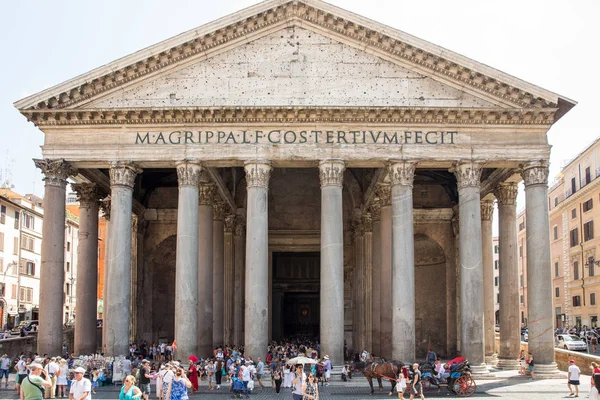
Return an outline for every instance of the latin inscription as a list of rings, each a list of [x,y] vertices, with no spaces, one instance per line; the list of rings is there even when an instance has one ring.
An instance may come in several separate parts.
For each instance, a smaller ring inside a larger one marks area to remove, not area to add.
[[[306,144],[338,144],[361,145],[377,144],[390,145],[419,144],[426,145],[454,145],[459,133],[455,131],[389,131],[355,130],[344,131],[340,130],[304,130],[300,131],[288,130],[277,130],[263,131],[259,130],[241,131],[178,130],[167,132],[136,132],[135,144],[144,145],[171,145],[192,144],[196,145],[225,144],[234,144],[247,145],[260,144],[283,145]]]

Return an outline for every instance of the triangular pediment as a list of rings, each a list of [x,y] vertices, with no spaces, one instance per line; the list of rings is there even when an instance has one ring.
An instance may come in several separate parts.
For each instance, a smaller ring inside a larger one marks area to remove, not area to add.
[[[557,118],[574,106],[575,102],[415,37],[318,0],[269,0],[172,38],[15,103],[16,107],[29,117],[35,111],[64,110],[88,110],[98,108],[246,106],[344,106],[449,107],[515,109],[555,109]]]

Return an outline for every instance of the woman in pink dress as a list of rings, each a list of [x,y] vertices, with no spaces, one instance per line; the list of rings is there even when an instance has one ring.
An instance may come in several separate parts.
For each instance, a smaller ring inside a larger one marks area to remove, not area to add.
[[[188,378],[192,385],[192,388],[193,392],[199,391],[198,390],[198,371],[196,366],[192,360],[189,360]]]

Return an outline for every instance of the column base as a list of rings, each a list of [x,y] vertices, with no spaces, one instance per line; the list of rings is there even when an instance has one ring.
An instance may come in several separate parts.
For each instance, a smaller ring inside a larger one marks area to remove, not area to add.
[[[485,358],[485,362],[488,366],[492,365],[491,366],[497,365],[498,361],[498,359],[497,354],[493,354],[491,355],[486,355]]]
[[[474,379],[494,379],[497,377],[492,373],[490,373],[489,368],[487,364],[483,363],[484,364],[470,364],[471,371],[471,375],[472,375]]]
[[[549,364],[542,364],[536,363],[534,369],[535,379],[559,379],[567,377],[567,373],[563,372],[558,369],[557,364],[553,362]]]
[[[520,362],[514,359],[508,359],[500,358],[497,363],[497,368],[503,370],[519,370],[520,368]]]

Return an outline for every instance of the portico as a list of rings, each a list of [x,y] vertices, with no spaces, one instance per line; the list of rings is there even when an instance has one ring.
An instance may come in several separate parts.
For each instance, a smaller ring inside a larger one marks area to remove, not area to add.
[[[177,340],[177,358],[209,355],[218,344],[244,345],[249,356],[264,357],[268,341],[281,331],[281,276],[291,285],[297,281],[318,298],[318,307],[306,296],[290,311],[292,320],[310,321],[309,315],[318,311],[321,348],[337,365],[343,362],[344,346],[407,362],[423,355],[430,346],[441,356],[463,355],[483,374],[494,350],[489,344],[489,290],[484,288],[490,265],[486,252],[491,232],[491,200],[498,197],[500,212],[502,284],[501,361],[511,353],[519,340],[512,331],[519,314],[511,299],[518,298],[514,276],[516,240],[514,186],[523,178],[526,184],[528,229],[537,230],[536,243],[528,244],[529,282],[540,282],[529,288],[530,321],[530,345],[543,372],[555,371],[552,342],[553,311],[550,300],[549,253],[546,194],[549,148],[545,132],[575,103],[486,66],[318,0],[282,1],[270,0],[182,35],[15,103],[18,109],[44,132],[43,159],[36,163],[47,176],[47,199],[59,198],[68,177],[81,184],[94,184],[96,190],[111,199],[104,345],[108,354],[124,354],[129,340]],[[51,320],[53,307],[40,308],[40,349],[49,354],[59,351],[61,339],[44,333],[44,319]],[[288,277],[273,260],[281,253],[319,254],[317,258],[296,265]],[[48,200],[45,212],[59,222],[62,200]],[[60,257],[49,248],[42,252],[42,262],[61,263]],[[51,290],[60,276],[50,276],[41,283]]]

